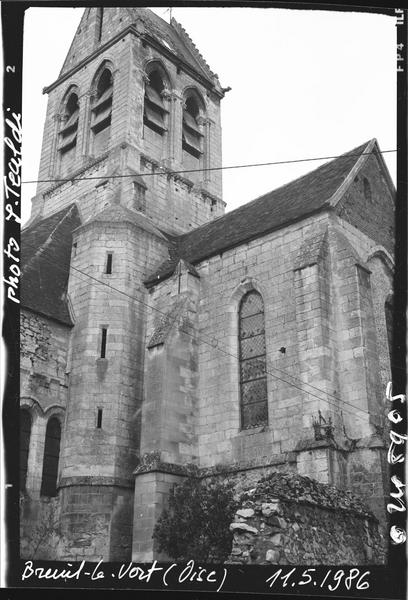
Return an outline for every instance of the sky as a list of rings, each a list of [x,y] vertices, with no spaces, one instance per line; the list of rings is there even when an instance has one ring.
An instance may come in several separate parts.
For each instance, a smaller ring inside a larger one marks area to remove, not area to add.
[[[395,18],[369,13],[238,7],[172,7],[172,16],[182,24],[213,71],[218,73],[222,87],[231,87],[222,102],[223,166],[337,156],[375,137],[383,151],[396,149],[396,35]],[[37,179],[47,98],[41,89],[56,80],[83,12],[84,8],[40,7],[26,10],[24,30],[23,101],[23,182]],[[231,210],[318,167],[324,161],[224,170],[223,175],[223,198],[227,203],[227,210]],[[29,217],[32,198],[35,194],[35,184],[23,184],[22,216],[23,224]],[[396,153],[386,153],[384,157],[395,183]],[[168,21],[170,11],[165,7],[155,7],[154,11]]]

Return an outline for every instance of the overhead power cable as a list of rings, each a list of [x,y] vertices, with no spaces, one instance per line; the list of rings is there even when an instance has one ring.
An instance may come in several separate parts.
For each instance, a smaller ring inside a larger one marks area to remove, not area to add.
[[[196,169],[170,170],[164,169],[161,171],[155,171],[150,173],[136,174],[110,175],[103,175],[97,176],[50,179],[45,179],[22,181],[21,184],[48,183],[56,183],[89,180],[114,179],[144,177],[159,175],[174,175],[199,172],[206,173],[212,171],[218,171],[256,167],[290,164],[344,158],[355,156],[362,156],[375,153],[371,151],[357,154],[345,154],[341,155],[299,159],[246,164],[228,166],[212,167],[205,169]],[[380,151],[381,154],[397,152],[396,148],[395,150],[388,150]]]
[[[294,383],[276,375],[265,368],[266,374],[289,385],[334,407],[338,408],[340,402],[351,407],[353,409],[366,414],[367,411],[343,399],[304,381],[295,376],[290,374],[283,370],[272,366],[272,368],[282,373],[287,377],[296,380],[303,386],[308,386],[319,392],[336,400],[336,404],[327,398],[323,398],[304,388],[299,386]],[[92,280],[99,284],[108,288],[111,290],[123,295],[137,303],[143,305],[149,309],[167,317],[167,313],[155,307],[148,304],[126,292],[117,288],[109,283],[103,281],[71,265],[71,269],[75,272]],[[233,358],[238,361],[239,357],[220,346],[218,340],[212,339],[208,341],[204,339],[202,335],[197,335],[196,339],[218,350],[224,354]],[[49,263],[54,265],[61,270],[65,270],[57,262],[48,257],[43,257]],[[357,415],[344,407],[345,411],[357,418],[363,419]],[[182,330],[186,335],[193,336],[189,331]],[[29,245],[24,246],[36,250],[33,246]],[[72,273],[73,277],[79,278],[79,276]]]

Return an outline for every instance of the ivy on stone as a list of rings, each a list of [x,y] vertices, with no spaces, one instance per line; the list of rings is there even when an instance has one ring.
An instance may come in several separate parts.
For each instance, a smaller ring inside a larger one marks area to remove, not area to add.
[[[238,505],[234,497],[234,487],[232,483],[215,478],[211,480],[202,480],[198,478],[198,469],[190,468],[190,474],[180,483],[175,485],[170,492],[168,503],[168,508],[164,510],[155,528],[153,536],[157,542],[159,551],[164,552],[171,558],[177,561],[186,561],[192,559],[196,561],[222,563],[227,559],[231,551],[232,543],[232,533],[229,528]]]

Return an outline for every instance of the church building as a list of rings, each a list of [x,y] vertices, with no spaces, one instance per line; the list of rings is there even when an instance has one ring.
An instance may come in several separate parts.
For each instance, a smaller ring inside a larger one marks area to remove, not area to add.
[[[183,479],[185,466],[194,463],[205,476],[223,470],[236,478],[238,487],[252,484],[270,472],[294,473],[356,493],[385,526],[388,488],[385,389],[390,373],[395,190],[375,138],[295,180],[228,213],[222,195],[220,104],[226,92],[182,26],[173,18],[169,24],[146,8],[92,8],[86,8],[57,80],[45,89],[48,100],[37,189],[30,219],[22,232],[20,472],[22,557],[61,560],[149,561],[160,557],[152,534],[172,486]]]

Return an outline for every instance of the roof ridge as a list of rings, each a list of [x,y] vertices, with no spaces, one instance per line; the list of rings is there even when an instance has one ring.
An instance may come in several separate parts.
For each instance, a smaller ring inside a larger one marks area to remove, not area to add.
[[[178,236],[177,239],[180,239],[208,226],[215,222],[226,218],[230,215],[242,210],[272,193],[282,190],[286,187],[292,185],[300,180],[309,176],[331,163],[335,163],[336,161],[351,155],[357,150],[368,145],[372,140],[369,141],[353,149],[325,162],[319,166],[308,172],[263,194],[230,211],[214,219]],[[361,153],[356,160],[357,162],[361,157]]]
[[[88,14],[92,7],[85,7],[85,8],[80,20],[76,29],[69,48],[64,60],[63,64],[60,70],[58,75],[58,79],[64,74],[66,66],[68,68],[69,60],[71,57],[71,52],[74,46],[75,40],[76,42],[76,37],[83,24],[85,17],[86,14]]]
[[[367,142],[364,146],[363,151],[357,159],[353,167],[349,171],[347,176],[342,183],[332,195],[329,201],[331,206],[335,207],[343,196],[346,191],[351,184],[354,179],[356,175],[361,169],[368,158],[368,153],[365,152],[369,147],[371,151],[376,143],[376,139],[374,138]]]

